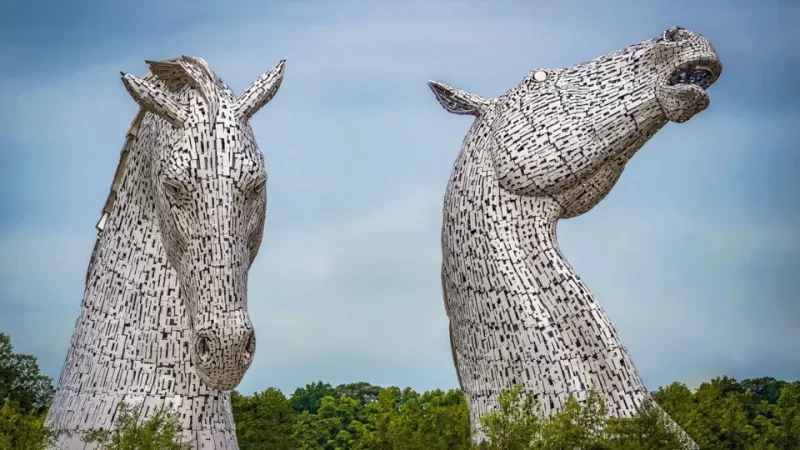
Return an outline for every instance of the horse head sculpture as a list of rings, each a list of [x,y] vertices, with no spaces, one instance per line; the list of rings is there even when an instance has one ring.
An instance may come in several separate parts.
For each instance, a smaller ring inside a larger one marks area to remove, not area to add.
[[[520,384],[535,395],[547,412],[559,411],[571,393],[581,399],[592,386],[601,391],[611,414],[630,417],[648,394],[613,326],[560,251],[556,237],[556,221],[581,215],[599,203],[612,189],[630,158],[667,122],[685,122],[709,105],[706,89],[720,77],[721,65],[712,45],[700,34],[674,26],[657,37],[564,70],[537,69],[529,72],[522,82],[500,97],[489,99],[433,81],[428,83],[442,106],[451,113],[476,116],[454,166],[445,197],[442,236],[443,259],[442,276],[446,310],[450,319],[452,349],[459,380],[469,402],[474,438],[481,441],[479,416],[496,408],[499,391]]]
[[[141,405],[141,417],[148,417],[161,407],[169,407],[179,414],[184,440],[199,448],[237,448],[229,391],[238,385],[253,360],[257,342],[247,308],[248,272],[261,244],[265,222],[267,170],[249,123],[250,118],[276,94],[284,75],[284,61],[260,77],[237,98],[201,58],[182,57],[161,61],[148,61],[150,72],[142,78],[122,73],[122,82],[140,108],[129,131],[98,228],[99,236],[88,268],[83,303],[47,422],[59,434],[58,443],[66,448],[84,448],[80,435],[90,428],[112,428],[116,419],[115,411],[120,402]]]
[[[238,384],[251,362],[255,351],[255,335],[247,310],[247,274],[261,243],[265,218],[267,171],[249,124],[250,117],[276,93],[282,80],[284,62],[257,80],[237,99],[201,59],[183,57],[173,61],[150,63],[156,77],[166,85],[172,81],[184,85],[173,91],[127,74],[121,76],[126,89],[143,108],[166,122],[159,130],[160,135],[154,140],[151,193],[155,199],[157,221],[168,260],[177,273],[193,340],[190,353],[198,373],[209,386],[222,390],[232,389]]]

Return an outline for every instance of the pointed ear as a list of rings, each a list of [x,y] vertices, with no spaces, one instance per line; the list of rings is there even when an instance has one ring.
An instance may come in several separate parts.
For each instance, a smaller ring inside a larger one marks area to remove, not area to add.
[[[167,93],[159,89],[149,82],[138,78],[132,75],[121,72],[123,84],[135,101],[142,107],[148,111],[166,120],[175,127],[180,127],[187,119],[189,114],[187,108],[181,105],[177,102]]]
[[[261,76],[250,85],[242,94],[237,101],[236,106],[236,112],[242,120],[248,120],[251,116],[272,99],[280,87],[284,73],[285,60],[281,60],[275,68]]]
[[[478,116],[489,103],[486,99],[474,94],[454,88],[445,84],[433,81],[428,81],[429,86],[434,93],[440,104],[448,111],[455,114],[464,115],[473,115]]]

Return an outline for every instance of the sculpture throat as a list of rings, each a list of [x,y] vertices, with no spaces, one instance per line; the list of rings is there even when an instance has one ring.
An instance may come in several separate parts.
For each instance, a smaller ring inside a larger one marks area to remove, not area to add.
[[[674,26],[659,37],[566,69],[531,71],[522,82],[498,98],[488,99],[433,81],[430,86],[442,106],[451,113],[476,116],[458,155],[445,195],[442,234],[443,261],[442,278],[445,306],[450,322],[451,347],[459,381],[467,398],[474,441],[483,441],[479,417],[497,408],[497,394],[518,384],[533,394],[545,415],[560,411],[570,394],[583,401],[591,388],[599,392],[612,416],[631,417],[649,394],[619,337],[602,308],[560,252],[556,235],[557,220],[578,216],[593,208],[611,191],[629,159],[667,122],[685,122],[708,106],[706,90],[722,73],[716,52],[702,35]],[[697,447],[685,435],[687,448]]]
[[[462,388],[469,399],[470,414],[475,440],[481,440],[479,417],[495,409],[497,396],[501,390],[520,384],[534,394],[544,414],[560,411],[570,393],[582,401],[592,386],[602,394],[612,415],[630,417],[647,392],[618,335],[600,306],[561,253],[558,246],[556,228],[563,207],[554,200],[546,197],[522,197],[499,190],[490,200],[497,206],[481,213],[469,214],[463,206],[464,199],[498,182],[487,175],[474,191],[452,178],[445,201],[443,280],[446,306],[451,323],[451,336],[456,366]],[[452,239],[457,235],[463,235],[463,241]],[[470,249],[468,255],[463,252],[465,246]]]
[[[177,414],[182,427],[182,440],[199,449],[238,449],[230,402],[230,390],[240,382],[255,352],[255,336],[247,311],[247,272],[258,251],[263,231],[266,203],[266,170],[247,120],[275,94],[283,75],[283,63],[261,77],[237,99],[200,58],[183,58],[149,63],[152,71],[142,79],[123,74],[124,85],[141,107],[128,133],[115,178],[98,229],[100,233],[88,269],[83,300],[56,394],[45,422],[59,435],[57,445],[65,449],[84,449],[83,433],[90,429],[113,429],[118,406],[123,402],[141,407],[140,417],[145,420],[162,407]]]

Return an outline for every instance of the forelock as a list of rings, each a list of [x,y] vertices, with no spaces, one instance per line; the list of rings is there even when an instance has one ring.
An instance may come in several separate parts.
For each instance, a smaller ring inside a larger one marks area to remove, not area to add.
[[[233,92],[209,67],[203,59],[185,56],[160,61],[146,61],[154,78],[163,83],[165,87],[171,91],[176,92],[188,86],[199,91],[208,106],[209,122],[214,123],[221,99],[230,101],[234,100]]]

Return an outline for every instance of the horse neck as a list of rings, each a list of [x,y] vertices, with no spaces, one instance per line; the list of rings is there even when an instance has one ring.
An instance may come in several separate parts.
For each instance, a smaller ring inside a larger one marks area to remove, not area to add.
[[[490,145],[483,136],[488,136],[481,127],[487,126],[477,121],[465,141],[473,146],[465,145],[457,159],[447,191],[445,203],[445,232],[453,236],[462,233],[464,228],[485,227],[486,237],[495,242],[503,241],[502,249],[487,241],[484,245],[478,245],[471,251],[486,252],[483,257],[491,257],[490,252],[501,252],[504,260],[530,263],[532,261],[547,261],[547,265],[558,267],[561,275],[567,278],[578,279],[577,275],[561,253],[557,240],[557,222],[563,208],[553,198],[544,196],[540,197],[519,196],[503,189],[499,184],[494,168]]]
[[[158,146],[157,139],[164,139],[168,124],[147,113],[130,145],[121,183],[117,188],[115,202],[96,246],[89,269],[83,307],[84,315],[90,315],[89,321],[105,322],[101,329],[114,337],[114,352],[124,358],[180,370],[189,365],[188,350],[189,328],[180,294],[177,273],[170,265],[160,237],[152,186],[152,172]]]

